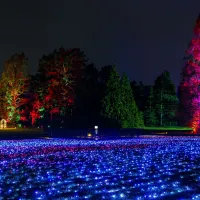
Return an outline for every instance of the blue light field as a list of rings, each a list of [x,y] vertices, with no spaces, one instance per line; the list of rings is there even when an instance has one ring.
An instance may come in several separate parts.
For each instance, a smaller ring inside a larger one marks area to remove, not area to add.
[[[85,199],[136,199],[140,200],[147,199],[200,199],[200,138],[196,137],[155,137],[153,138],[128,139],[96,141],[72,139],[49,139],[5,141],[0,141],[0,199]]]

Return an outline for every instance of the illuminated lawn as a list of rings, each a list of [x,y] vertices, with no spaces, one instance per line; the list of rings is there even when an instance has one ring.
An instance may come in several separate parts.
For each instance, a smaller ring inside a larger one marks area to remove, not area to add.
[[[200,137],[155,137],[153,138],[127,139],[119,140],[98,141],[78,140],[64,140],[58,139],[11,141],[0,141],[0,199],[40,199],[132,199],[196,199],[200,199]]]
[[[192,128],[186,127],[181,127],[177,126],[179,127],[173,126],[175,127],[145,127],[141,129],[146,130],[152,130],[157,131],[155,130],[169,131],[192,131]]]

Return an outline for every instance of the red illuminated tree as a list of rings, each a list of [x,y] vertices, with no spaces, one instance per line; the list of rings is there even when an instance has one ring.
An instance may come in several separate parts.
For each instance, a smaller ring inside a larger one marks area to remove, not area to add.
[[[200,131],[200,14],[198,18],[197,17],[196,23],[194,29],[194,35],[192,40],[190,43],[186,52],[186,56],[184,68],[183,68],[181,76],[181,80],[179,88],[180,110],[179,116],[180,118],[180,122],[182,125],[186,125],[192,127],[194,131],[195,132]]]
[[[30,112],[31,122],[31,123],[33,126],[36,120],[41,118],[40,109],[41,111],[42,106],[42,102],[39,100],[38,95],[39,94],[34,94],[32,98],[32,108]]]
[[[56,50],[52,53],[46,56],[44,56],[40,59],[39,64],[38,75],[39,79],[37,82],[36,96],[34,97],[34,101],[37,106],[31,106],[34,108],[31,113],[32,119],[32,124],[38,118],[42,116],[42,113],[49,114],[51,122],[54,115],[55,116],[64,115],[66,111],[66,108],[72,105],[74,101],[75,95],[74,96],[75,90],[75,84],[82,78],[82,74],[83,68],[85,64],[85,55],[78,49],[72,49],[66,50],[63,48],[58,49],[60,50]]]

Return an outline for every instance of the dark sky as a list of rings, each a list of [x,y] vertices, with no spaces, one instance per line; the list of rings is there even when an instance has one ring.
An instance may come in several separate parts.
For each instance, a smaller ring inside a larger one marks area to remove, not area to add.
[[[187,45],[192,37],[192,33],[195,21],[200,11],[200,0],[100,0],[40,0],[29,1],[25,0],[11,1],[2,1],[0,8],[0,20],[1,24],[0,35],[0,71],[2,71],[3,62],[14,53],[23,52],[29,57],[30,61],[31,71],[36,72],[38,60],[44,53],[47,54],[56,48],[63,46],[66,48],[79,47],[83,50],[90,59],[98,67],[114,63],[120,73],[125,72],[129,75],[130,79],[141,80],[147,84],[152,83],[156,77],[165,69],[169,70],[176,85],[178,86],[181,69],[183,65],[182,59]]]

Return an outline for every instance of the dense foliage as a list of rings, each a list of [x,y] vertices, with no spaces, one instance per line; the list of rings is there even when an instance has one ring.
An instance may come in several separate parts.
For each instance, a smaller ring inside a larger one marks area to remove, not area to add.
[[[185,125],[192,127],[195,131],[199,131],[200,127],[200,103],[199,105],[200,99],[200,15],[197,19],[194,29],[194,35],[191,42],[190,43],[186,52],[185,63],[181,76],[181,80],[179,88],[179,97],[180,101],[179,114],[180,124]]]
[[[157,126],[173,126],[177,125],[176,122],[176,117],[178,105],[178,99],[176,94],[176,90],[174,85],[172,82],[170,75],[168,71],[164,71],[160,76],[159,75],[155,81],[155,83],[153,89],[154,100],[155,110],[154,110],[156,118],[157,118]]]
[[[94,64],[89,63],[84,53],[79,48],[69,49],[60,48],[47,55],[42,56],[39,62],[37,73],[34,75],[28,75],[28,59],[23,53],[14,55],[6,61],[0,84],[0,89],[1,118],[6,118],[9,122],[23,126],[47,126],[56,127],[87,128],[92,127],[97,124],[102,127],[140,128],[145,126],[173,126],[176,122],[176,117],[177,99],[175,89],[170,77],[169,72],[165,71],[157,78],[152,86],[145,85],[141,82],[137,83],[134,81],[130,82],[126,74],[120,76],[117,71],[114,65],[103,66],[99,71]]]
[[[28,58],[22,53],[20,54],[15,54],[10,57],[5,63],[4,68],[2,75],[1,82],[1,91],[3,98],[3,111],[4,117],[7,117],[8,121],[16,122],[20,120],[26,120],[23,115],[23,111],[20,111],[21,106],[27,103],[27,99],[25,95],[28,90],[28,76],[27,72]]]

